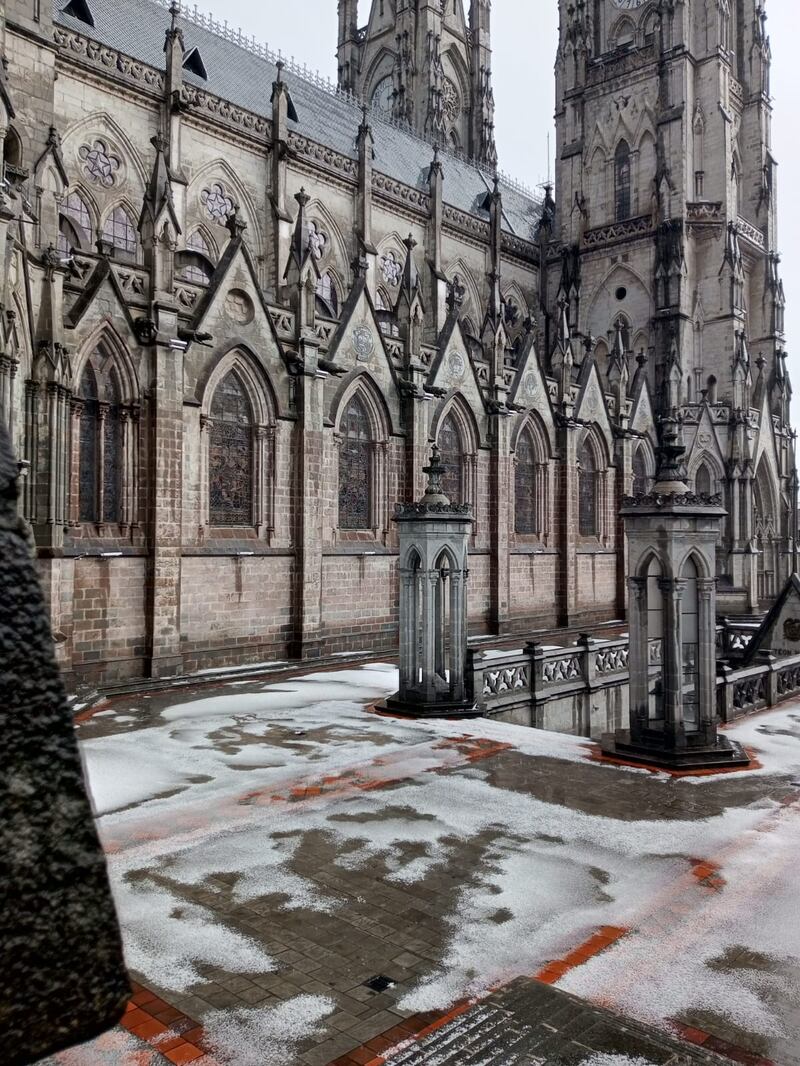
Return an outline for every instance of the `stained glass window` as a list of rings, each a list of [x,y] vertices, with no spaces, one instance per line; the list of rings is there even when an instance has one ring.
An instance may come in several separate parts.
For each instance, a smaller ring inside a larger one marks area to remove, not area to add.
[[[80,420],[79,439],[79,520],[83,522],[93,522],[97,520],[98,512],[98,432],[99,420],[98,416],[97,387],[93,372],[88,367],[83,374],[79,395],[83,403]]]
[[[442,478],[442,486],[451,503],[461,504],[467,502],[463,498],[464,494],[463,485],[463,452],[460,435],[454,418],[451,413],[443,422],[438,435],[438,444],[441,455],[441,461],[445,468],[445,473]]]
[[[76,248],[80,249],[81,245],[81,241],[74,226],[67,219],[62,217],[59,226],[59,232],[57,240],[57,249],[61,256],[66,259],[71,256]]]
[[[213,275],[213,267],[202,254],[187,251],[179,253],[176,258],[177,277],[182,280],[201,285],[208,285]]]
[[[342,442],[339,463],[339,527],[344,530],[368,530],[372,527],[371,484],[372,462],[372,446],[368,417],[359,396],[354,396],[347,407],[341,423]]]
[[[135,257],[137,246],[137,233],[127,213],[123,207],[116,207],[109,216],[105,223],[103,231],[103,238],[126,257]]]
[[[317,283],[316,288],[317,312],[328,317],[334,317],[338,316],[339,305],[338,304],[338,295],[334,284],[329,274],[324,274]]]
[[[633,479],[633,496],[643,496],[649,494],[650,483],[645,456],[642,448],[638,448],[634,456],[632,465]]]
[[[630,148],[626,141],[621,140],[615,154],[615,187],[616,221],[622,221],[631,217],[631,163]]]
[[[253,443],[252,414],[246,393],[239,379],[234,372],[230,372],[217,387],[211,410],[212,427],[210,436],[209,469],[210,521],[213,526],[247,526],[253,523]]]
[[[516,452],[515,483],[515,500],[516,532],[523,534],[533,534],[537,532],[537,511],[536,500],[537,478],[536,451],[530,431],[526,430],[520,437]]]
[[[186,243],[188,248],[200,253],[209,259],[213,258],[209,244],[200,230],[195,230],[189,237]]]
[[[118,522],[120,517],[122,459],[122,429],[119,408],[119,393],[112,372],[107,389],[107,395],[112,401],[106,409],[103,425],[103,471],[102,494],[103,522]]]
[[[84,170],[86,174],[92,181],[105,187],[111,187],[115,181],[115,175],[120,167],[120,159],[109,152],[106,143],[100,140],[95,140],[91,145],[87,144],[83,145],[79,148],[79,156],[84,162]]]
[[[90,243],[92,229],[91,216],[85,203],[78,193],[74,192],[66,197],[61,206],[62,228],[68,234],[74,235],[73,246],[84,247]]]
[[[598,477],[595,459],[591,448],[587,442],[583,446],[578,457],[579,465],[579,532],[581,536],[596,536],[598,532],[598,490],[597,481]]]
[[[119,392],[113,373],[97,376],[90,366],[84,371],[78,395],[83,402],[79,432],[79,520],[83,522],[99,522],[114,523],[119,521],[122,496],[122,425],[120,415]],[[101,409],[98,396],[105,398]]]
[[[231,197],[227,195],[221,184],[215,183],[208,188],[202,190],[200,198],[210,219],[223,224],[234,211],[234,203]]]

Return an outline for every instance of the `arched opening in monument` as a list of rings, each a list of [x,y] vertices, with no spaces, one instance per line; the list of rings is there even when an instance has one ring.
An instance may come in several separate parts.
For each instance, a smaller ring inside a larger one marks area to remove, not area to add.
[[[451,558],[443,551],[436,563],[436,580],[434,605],[435,619],[435,669],[438,678],[443,687],[449,687],[451,675],[450,662],[452,646],[451,621],[453,616],[453,607],[451,600],[453,586]]]
[[[663,604],[661,586],[662,571],[658,558],[652,557],[646,574],[647,590],[646,594],[647,602],[647,636],[649,683],[648,687],[649,697],[649,711],[648,716],[651,723],[664,721],[663,678]]]
[[[420,554],[413,549],[409,556],[407,565],[409,586],[408,591],[409,629],[411,636],[411,643],[408,673],[406,684],[409,689],[416,690],[421,687],[422,679],[421,669],[422,657],[423,619],[422,609],[423,605],[422,575]]]
[[[685,563],[681,577],[683,585],[681,600],[681,635],[683,656],[682,701],[684,726],[687,732],[697,732],[700,726],[699,691],[699,642],[698,571],[694,560],[690,558]]]

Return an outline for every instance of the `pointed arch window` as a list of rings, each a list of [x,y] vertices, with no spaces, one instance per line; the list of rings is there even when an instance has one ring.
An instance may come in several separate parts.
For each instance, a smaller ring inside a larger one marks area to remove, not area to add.
[[[650,478],[644,449],[640,446],[634,454],[632,466],[633,480],[632,492],[634,496],[645,496],[649,494],[650,490]]]
[[[224,527],[249,526],[253,524],[254,448],[254,433],[252,409],[245,389],[236,373],[231,370],[216,389],[211,408],[211,426],[209,452],[209,517],[211,526]]]
[[[59,225],[58,250],[65,256],[71,255],[75,249],[85,249],[91,246],[92,225],[91,218],[87,205],[77,192],[72,192],[63,201],[61,205]]]
[[[588,441],[585,441],[579,453],[578,460],[578,480],[579,498],[578,502],[579,518],[579,534],[583,537],[593,537],[599,535],[599,513],[598,470],[594,453]]]
[[[176,257],[177,277],[182,280],[201,285],[209,285],[214,273],[213,256],[211,247],[200,230],[195,230],[187,240],[187,251],[179,252]]]
[[[455,418],[451,412],[444,420],[439,430],[437,443],[441,454],[441,461],[446,470],[442,478],[442,486],[451,503],[460,504],[467,502],[464,498],[464,456],[461,436]]]
[[[316,312],[324,317],[334,318],[338,317],[339,309],[339,303],[337,289],[330,274],[326,273],[319,278],[316,287]]]
[[[341,421],[341,447],[339,459],[339,529],[368,531],[372,526],[373,501],[372,496],[372,479],[373,445],[369,421],[363,402],[356,394],[349,402]]]
[[[704,462],[698,469],[695,479],[695,491],[697,495],[708,495],[712,494],[712,487],[713,481],[708,467]]]
[[[627,141],[623,140],[618,143],[615,155],[615,189],[616,221],[623,221],[631,218],[632,204],[632,199],[631,195],[632,183],[631,151]]]
[[[137,251],[137,231],[124,207],[118,205],[111,213],[106,220],[103,230],[103,239],[110,244],[120,258],[128,260],[135,260]]]
[[[80,414],[78,437],[78,521],[92,523],[120,523],[123,519],[123,434],[119,384],[113,367],[105,372],[96,369],[89,363],[84,370],[78,391]]]
[[[515,527],[517,533],[530,535],[539,533],[538,478],[537,449],[530,429],[526,428],[520,436],[516,451],[515,474]]]

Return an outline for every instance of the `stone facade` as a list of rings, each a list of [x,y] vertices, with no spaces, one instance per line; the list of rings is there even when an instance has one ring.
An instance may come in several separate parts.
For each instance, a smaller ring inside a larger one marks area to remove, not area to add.
[[[625,612],[625,553],[618,504],[624,494],[650,487],[659,411],[677,407],[684,418],[691,483],[725,493],[728,512],[719,559],[724,610],[751,610],[767,602],[793,566],[795,485],[776,244],[774,168],[769,150],[768,52],[754,0],[738,3],[739,28],[723,49],[712,39],[716,5],[679,3],[651,34],[651,7],[628,13],[634,38],[604,37],[615,4],[564,6],[558,61],[559,168],[556,198],[538,199],[493,174],[488,2],[439,6],[398,4],[394,32],[374,5],[367,28],[353,32],[355,4],[340,3],[340,87],[326,86],[225,27],[160,0],[5,0],[0,105],[4,174],[0,226],[6,266],[1,283],[0,412],[29,468],[21,506],[35,531],[62,667],[87,679],[156,675],[249,661],[396,646],[398,579],[393,504],[419,498],[431,442],[438,442],[448,468],[447,495],[472,507],[470,621],[473,633],[503,633],[619,617]],[[397,77],[396,41],[414,26],[414,48],[435,44],[404,86],[404,112],[373,98],[379,75]],[[444,81],[457,76],[462,94],[443,126]],[[627,169],[615,146],[628,139]],[[620,213],[610,190],[621,179]]]

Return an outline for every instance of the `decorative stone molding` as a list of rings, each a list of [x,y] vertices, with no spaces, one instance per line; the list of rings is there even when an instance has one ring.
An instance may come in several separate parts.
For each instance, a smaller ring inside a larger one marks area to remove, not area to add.
[[[763,233],[745,219],[739,216],[737,220],[737,225],[739,233],[739,237],[744,239],[761,251],[766,251],[766,239]]]
[[[193,86],[184,84],[180,92],[180,101],[183,106],[193,108],[230,126],[238,127],[244,131],[266,139],[270,136],[271,124],[267,119],[243,108],[238,107],[220,98]]]
[[[709,202],[701,201],[699,202],[690,202],[686,204],[687,215],[687,219],[690,224],[699,224],[708,223],[716,224],[724,222],[723,202]]]
[[[114,77],[151,90],[155,93],[162,94],[165,86],[165,78],[163,73],[120,52],[73,31],[57,26],[54,30],[54,39],[64,58],[75,58],[89,62],[103,72],[112,73]]]
[[[349,178],[353,181],[357,180],[358,171],[357,162],[353,159],[325,146],[316,143],[294,131],[290,131],[288,139],[290,148],[300,157],[307,159],[332,171],[340,178]]]
[[[584,237],[584,247],[589,248],[594,248],[651,234],[653,230],[653,222],[651,214],[622,221],[587,231]]]

